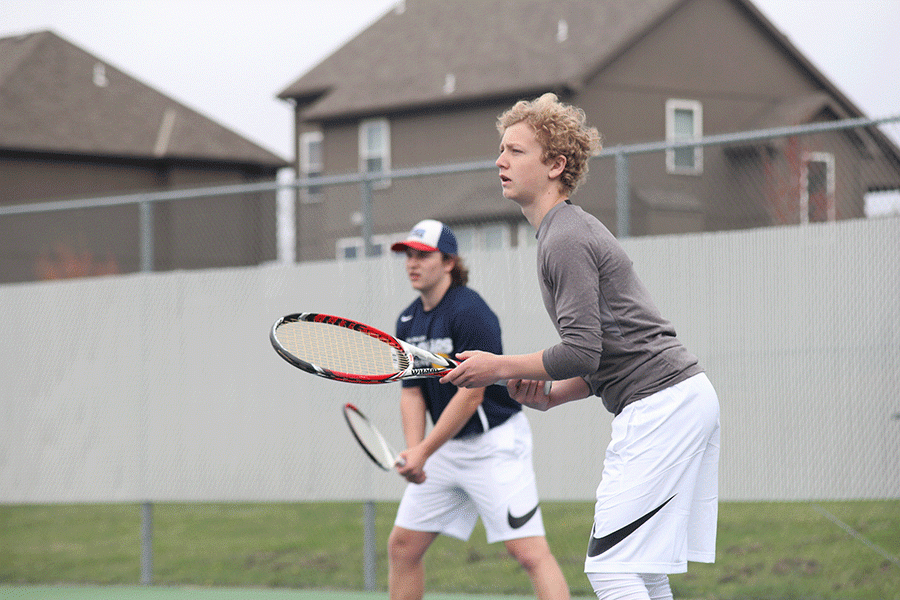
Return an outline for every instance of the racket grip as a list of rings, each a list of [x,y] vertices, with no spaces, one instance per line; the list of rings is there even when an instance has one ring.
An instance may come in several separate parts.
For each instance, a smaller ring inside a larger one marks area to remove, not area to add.
[[[543,391],[545,395],[549,395],[552,388],[552,380],[548,380],[544,382],[544,387]],[[496,385],[501,385],[506,386],[509,380],[500,380],[496,382]]]
[[[402,457],[398,456],[395,462],[395,466],[400,467],[402,467],[406,465],[406,460]]]

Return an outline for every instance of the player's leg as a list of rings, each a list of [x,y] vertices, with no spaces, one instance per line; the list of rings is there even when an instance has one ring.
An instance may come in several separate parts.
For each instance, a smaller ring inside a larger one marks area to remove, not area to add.
[[[412,531],[395,525],[389,537],[388,547],[389,567],[389,596],[391,600],[421,600],[424,594],[424,568],[422,560],[426,551],[438,534],[433,532]]]
[[[520,563],[527,573],[532,583],[536,597],[540,600],[568,600],[571,596],[564,576],[555,558],[551,552],[545,537],[539,536],[522,538],[507,540],[504,543],[509,553]]]
[[[667,575],[663,574],[600,573],[588,573],[588,578],[599,600],[672,600],[673,598]]]
[[[673,600],[673,596],[667,574],[641,574],[640,576],[646,586],[650,600]]]
[[[632,573],[606,573],[590,572],[586,574],[593,588],[598,600],[650,600],[648,589],[640,575]]]
[[[423,484],[409,484],[405,490],[399,506],[388,544],[389,568],[389,587],[391,600],[420,600],[424,592],[424,568],[422,559],[429,546],[440,533],[466,541],[471,534],[477,521],[477,513],[471,500],[458,486],[451,447],[444,445],[426,461],[427,479]]]

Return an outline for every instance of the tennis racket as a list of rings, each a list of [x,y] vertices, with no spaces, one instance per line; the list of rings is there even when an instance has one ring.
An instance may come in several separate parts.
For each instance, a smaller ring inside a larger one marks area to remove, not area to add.
[[[387,471],[391,470],[395,466],[402,466],[406,463],[391,446],[380,432],[362,412],[351,403],[347,403],[343,408],[344,417],[354,437],[368,457],[381,468]]]
[[[309,373],[337,381],[366,384],[387,383],[407,379],[442,377],[458,365],[458,361],[418,348],[384,332],[354,320],[318,313],[296,313],[279,318],[271,329],[270,340],[276,352],[289,363]],[[545,383],[545,392],[548,393],[552,382]],[[506,381],[497,381],[498,385],[506,385]]]

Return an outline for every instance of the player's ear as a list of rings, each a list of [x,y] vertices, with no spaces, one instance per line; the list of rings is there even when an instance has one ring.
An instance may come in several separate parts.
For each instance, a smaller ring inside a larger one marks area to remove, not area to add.
[[[549,178],[554,179],[560,177],[564,171],[567,164],[567,158],[563,155],[558,155],[551,161],[550,165]]]

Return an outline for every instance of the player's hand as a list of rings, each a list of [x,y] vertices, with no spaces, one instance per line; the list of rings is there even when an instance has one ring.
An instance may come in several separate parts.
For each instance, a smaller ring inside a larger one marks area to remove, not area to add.
[[[500,359],[498,355],[482,351],[467,351],[456,354],[456,358],[463,362],[440,380],[441,383],[449,383],[464,388],[479,388],[494,384],[501,378],[497,376],[500,366]]]
[[[398,473],[411,483],[420,484],[424,482],[427,478],[424,469],[425,458],[413,447],[399,453],[399,456],[404,462],[395,466]]]
[[[541,411],[547,411],[551,406],[550,396],[544,392],[546,382],[542,381],[515,379],[517,380],[510,380],[507,384],[507,389],[511,397],[521,404],[530,408]]]

